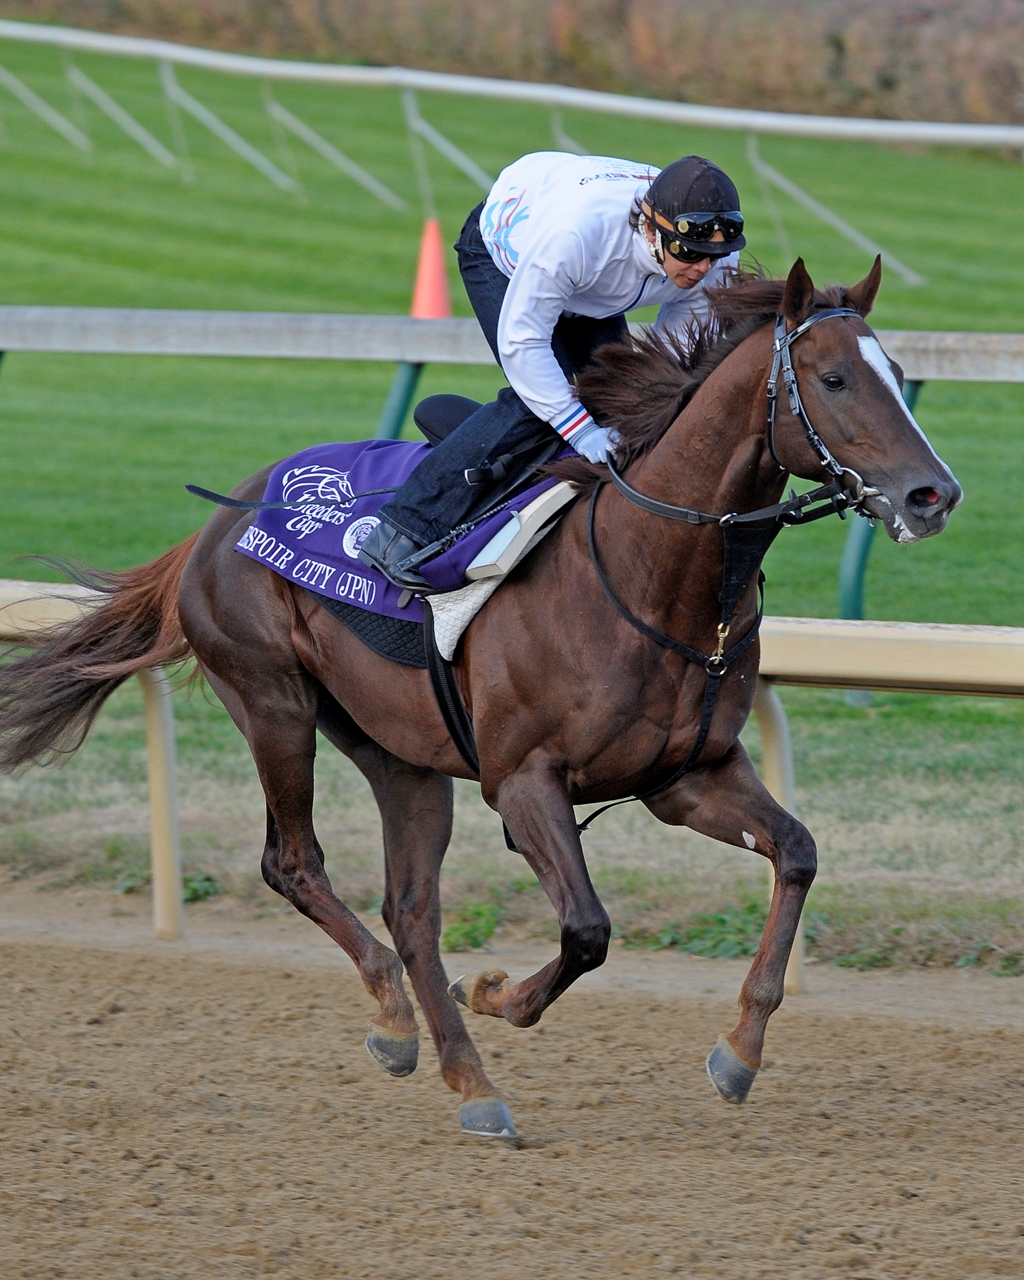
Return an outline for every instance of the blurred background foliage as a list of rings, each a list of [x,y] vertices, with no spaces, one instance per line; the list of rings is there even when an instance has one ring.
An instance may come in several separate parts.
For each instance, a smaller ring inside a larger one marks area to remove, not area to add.
[[[5,15],[254,51],[383,65],[396,64],[481,75],[563,83],[681,100],[789,111],[993,122],[1024,120],[1024,3],[1020,0],[721,0],[713,5],[699,0],[486,0],[14,0],[4,6]]]

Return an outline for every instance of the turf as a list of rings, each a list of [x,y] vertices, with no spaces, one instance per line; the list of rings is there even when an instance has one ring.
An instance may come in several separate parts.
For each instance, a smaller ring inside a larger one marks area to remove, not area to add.
[[[181,70],[180,83],[303,183],[299,198],[282,193],[185,118],[194,184],[165,172],[96,111],[70,98],[59,53],[0,42],[0,61],[92,135],[96,154],[87,161],[10,97],[0,99],[0,162],[4,193],[0,303],[397,313],[408,311],[422,215],[397,94],[279,85],[276,97],[411,202],[408,213],[390,212],[299,144],[281,149],[254,83]],[[70,554],[102,567],[123,568],[155,556],[199,526],[207,512],[183,491],[188,481],[224,489],[270,461],[315,442],[372,435],[394,371],[388,364],[8,355],[0,371],[0,433],[6,497],[0,512],[0,572],[19,577],[52,577],[46,566],[9,558],[30,553]],[[783,690],[793,723],[800,808],[822,847],[822,882],[812,903],[821,954],[881,958],[963,957],[1024,937],[1017,877],[1021,815],[1019,753],[1024,703],[878,695],[870,708],[849,708],[839,692]],[[1024,278],[1023,167],[1003,156],[761,138],[761,156],[929,279],[921,289],[888,275],[874,318],[879,327],[1018,331]],[[942,538],[904,549],[876,536],[866,587],[869,616],[1024,625],[1019,566],[1022,387],[931,383],[919,399],[919,419],[963,483],[968,497]],[[117,694],[85,749],[66,771],[4,782],[0,862],[11,873],[122,879],[145,874],[143,767],[137,690]],[[627,806],[588,837],[588,857],[619,928],[658,938],[694,909],[721,913],[756,889],[760,870],[740,851],[706,851]],[[240,892],[255,891],[260,802],[250,759],[220,708],[178,700],[187,862]],[[664,162],[690,150],[713,156],[735,176],[744,200],[751,251],[776,273],[790,264],[739,136],[567,113],[564,127],[592,151]],[[349,900],[368,907],[380,897],[377,820],[351,769],[327,751],[318,770],[318,825]],[[492,174],[521,153],[552,146],[548,114],[533,108],[420,95],[422,113]],[[528,897],[474,788],[463,787],[446,900],[454,907],[499,903],[508,920]],[[832,520],[782,535],[768,560],[770,612],[833,616],[844,524]],[[869,260],[780,195],[784,234],[819,281],[859,279]],[[171,136],[152,63],[82,56],[78,64],[166,143]],[[483,193],[433,153],[428,165],[447,242]],[[498,370],[430,366],[421,388],[489,397],[502,381]],[[448,261],[456,313],[470,314],[451,253]],[[756,757],[757,729],[745,733]]]
[[[0,107],[5,204],[0,234],[4,264],[0,301],[21,303],[402,313],[408,308],[422,215],[397,94],[281,84],[275,96],[411,202],[406,214],[388,210],[298,142],[281,145],[253,82],[181,69],[179,81],[303,184],[298,197],[280,192],[188,117],[183,118],[195,183],[164,171],[93,107],[71,94],[58,51],[4,43],[3,64],[90,132],[96,152],[86,160],[6,93]],[[182,489],[189,480],[220,487],[307,443],[372,434],[393,373],[385,364],[77,357],[10,354],[0,374],[0,416],[7,496],[0,519],[0,560],[26,553],[69,553],[110,568],[152,557],[199,525],[206,514]],[[1024,170],[1002,156],[762,138],[762,156],[928,278],[924,288],[910,288],[890,274],[874,317],[880,327],[1017,330],[1024,273],[1024,232],[1019,217]],[[908,549],[876,541],[867,584],[868,611],[872,616],[1024,624],[1016,549],[1022,528],[1013,495],[1022,457],[1017,438],[1024,388],[936,383],[924,388],[920,420],[964,483],[968,499],[941,540]],[[564,127],[591,150],[665,162],[688,149],[711,155],[735,175],[743,196],[751,251],[773,271],[788,265],[740,136],[570,113]],[[552,146],[548,114],[535,108],[421,94],[423,114],[492,174],[524,151]],[[835,572],[845,527],[828,522],[781,538],[768,561],[771,612],[828,615],[836,612]],[[819,280],[857,279],[868,266],[866,257],[785,197],[776,196],[786,235]],[[153,63],[82,55],[77,63],[160,138],[171,137]],[[439,213],[449,241],[482,192],[433,152],[427,157]],[[429,368],[423,387],[487,396],[501,383],[496,369]],[[960,234],[965,210],[985,209],[985,236]],[[451,254],[449,264],[455,310],[470,313]],[[5,570],[19,576],[51,576],[44,567],[22,562]]]

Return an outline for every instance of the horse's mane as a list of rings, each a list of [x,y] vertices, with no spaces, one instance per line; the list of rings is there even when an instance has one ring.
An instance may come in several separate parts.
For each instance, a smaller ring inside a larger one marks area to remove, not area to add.
[[[714,370],[750,335],[773,320],[780,308],[786,280],[765,277],[763,273],[736,270],[728,283],[705,291],[711,308],[707,320],[693,325],[682,335],[660,335],[650,328],[628,345],[605,345],[596,352],[592,362],[577,377],[578,398],[600,425],[616,429],[622,439],[615,452],[620,469],[653,448]],[[549,468],[555,474],[582,487],[590,487],[596,480],[606,478],[606,471],[581,459],[568,459]],[[843,285],[814,290],[814,310],[845,305],[847,290]]]

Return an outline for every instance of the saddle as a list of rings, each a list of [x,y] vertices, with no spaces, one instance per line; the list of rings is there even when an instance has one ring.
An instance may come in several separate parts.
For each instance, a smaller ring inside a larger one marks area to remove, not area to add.
[[[376,511],[433,447],[459,427],[480,405],[467,397],[442,393],[419,402],[413,416],[428,444],[380,440],[314,446],[277,464],[268,479],[262,503],[251,504],[196,490],[203,496],[234,506],[254,508],[256,517],[236,544],[237,550],[305,588],[376,653],[405,665],[427,667],[423,624],[430,613],[441,658],[450,661],[462,632],[502,579],[552,527],[559,514],[577,496],[571,486],[548,476],[536,479],[537,457],[502,456],[481,469],[479,511],[440,554],[421,567],[429,589],[416,595],[400,589],[358,559],[361,543],[378,522]],[[563,448],[558,438],[543,448],[549,454]],[[424,596],[430,597],[432,608],[424,609]]]

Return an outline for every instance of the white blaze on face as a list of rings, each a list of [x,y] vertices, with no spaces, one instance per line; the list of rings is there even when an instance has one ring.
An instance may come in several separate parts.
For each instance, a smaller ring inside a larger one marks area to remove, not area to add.
[[[893,371],[889,360],[876,337],[859,335],[857,339],[862,356],[877,374],[885,387],[890,391],[911,424],[921,437],[928,441],[907,405]]]
[[[936,456],[924,433],[906,404],[888,358],[877,339],[873,336],[859,335],[857,339],[862,356],[877,374],[885,387],[890,391],[909,422],[927,446],[932,456]],[[900,512],[894,512],[893,519],[898,535],[897,540],[901,543],[909,543],[918,541],[920,536],[911,532]],[[878,496],[891,507],[892,503],[882,495]]]

